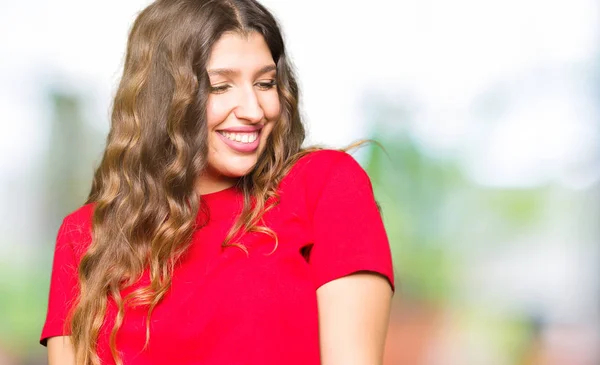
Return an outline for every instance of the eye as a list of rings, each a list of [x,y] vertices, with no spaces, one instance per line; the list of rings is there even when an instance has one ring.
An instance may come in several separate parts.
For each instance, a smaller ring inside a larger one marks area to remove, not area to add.
[[[270,80],[266,82],[260,82],[256,84],[261,90],[267,90],[271,89],[277,85],[276,80]]]
[[[230,85],[222,85],[218,86],[211,86],[210,88],[210,92],[215,94],[219,94],[223,93],[229,89],[230,87]]]

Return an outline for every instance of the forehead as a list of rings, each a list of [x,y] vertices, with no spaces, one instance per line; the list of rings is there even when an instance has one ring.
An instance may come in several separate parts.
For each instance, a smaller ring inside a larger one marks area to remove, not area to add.
[[[273,63],[271,53],[262,35],[256,32],[252,32],[246,37],[233,32],[229,32],[222,35],[214,45],[211,51],[207,66],[208,69],[215,68],[231,68],[244,69],[259,68]]]

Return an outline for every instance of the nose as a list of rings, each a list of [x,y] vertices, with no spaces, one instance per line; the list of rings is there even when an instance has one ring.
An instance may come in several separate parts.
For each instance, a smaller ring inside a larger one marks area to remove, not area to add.
[[[258,98],[254,89],[252,88],[241,90],[236,108],[234,109],[234,113],[237,118],[253,124],[258,123],[262,121],[264,117],[264,112],[261,106]]]

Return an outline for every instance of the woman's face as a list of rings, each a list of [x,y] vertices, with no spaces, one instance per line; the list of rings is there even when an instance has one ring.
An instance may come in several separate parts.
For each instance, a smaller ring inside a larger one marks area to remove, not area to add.
[[[248,173],[254,166],[260,153],[264,150],[267,139],[280,115],[280,105],[276,83],[276,66],[269,49],[262,35],[253,31],[246,39],[235,33],[225,33],[213,47],[207,66],[211,88],[207,104],[208,150],[208,169],[200,176],[203,193],[216,191],[231,185],[235,179]]]

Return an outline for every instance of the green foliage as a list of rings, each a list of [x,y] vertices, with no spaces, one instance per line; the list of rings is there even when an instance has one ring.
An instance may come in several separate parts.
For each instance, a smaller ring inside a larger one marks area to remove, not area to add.
[[[448,260],[445,250],[450,234],[443,206],[447,191],[451,191],[454,185],[462,181],[455,165],[444,161],[437,161],[423,154],[407,136],[402,134],[393,136],[376,135],[375,139],[383,144],[385,151],[375,145],[370,146],[367,170],[372,179],[375,193],[381,205],[384,219],[393,250],[396,273],[403,294],[430,301],[441,301],[448,295],[452,284],[453,273],[452,262]]]
[[[513,226],[524,227],[528,227],[539,221],[543,212],[540,208],[544,203],[547,198],[547,192],[541,189],[518,190],[514,189],[512,190],[505,190],[485,191],[481,196],[483,203],[487,206],[489,210],[495,212]]]
[[[32,346],[39,338],[44,320],[47,302],[50,267],[47,262],[41,265],[14,266],[9,263],[0,265],[0,277],[3,278],[0,287],[0,298],[9,298],[0,302],[0,342],[15,355],[31,357],[36,355],[32,352],[43,352],[42,346]]]
[[[83,118],[81,97],[50,89],[48,93],[48,100],[52,107],[49,149],[41,163],[37,178],[41,189],[45,189],[36,214],[40,214],[46,218],[35,230],[32,244],[37,245],[36,249],[30,251],[36,253],[25,266],[10,262],[0,263],[0,298],[5,299],[0,301],[0,343],[2,347],[10,349],[11,355],[28,363],[40,357],[45,351],[42,346],[36,345],[45,319],[51,268],[52,256],[56,234],[63,217],[83,204],[90,186],[93,172],[92,163],[100,155],[101,139],[89,126]]]
[[[392,134],[376,130],[374,138],[384,146],[385,150],[374,144],[369,145],[367,164],[367,170],[372,180],[375,194],[382,208],[383,216],[392,247],[397,278],[402,295],[435,303],[451,299],[458,278],[461,253],[487,245],[493,245],[500,238],[517,234],[528,229],[541,220],[547,192],[542,189],[530,190],[501,190],[478,186],[463,175],[458,161],[451,158],[440,159],[429,156],[403,131]]]

